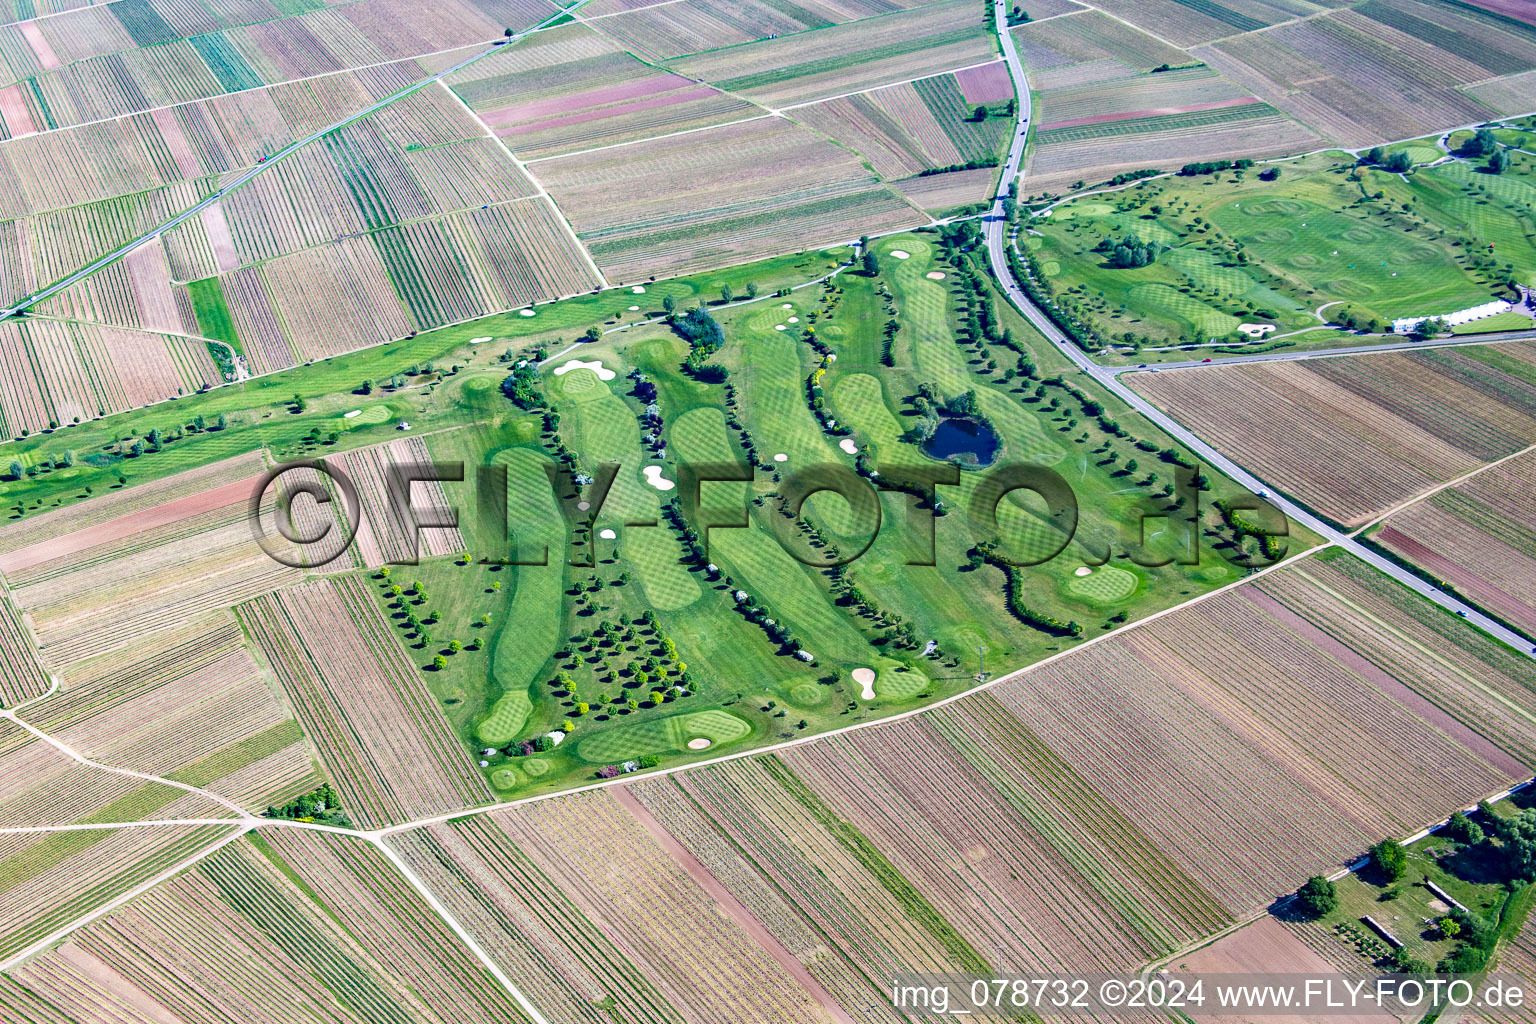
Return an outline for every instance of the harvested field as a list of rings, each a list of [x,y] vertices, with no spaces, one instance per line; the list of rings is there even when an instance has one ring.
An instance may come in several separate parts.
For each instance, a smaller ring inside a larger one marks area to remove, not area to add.
[[[1536,631],[1536,596],[1530,583],[1536,579],[1536,513],[1529,498],[1536,483],[1536,454],[1528,453],[1456,485],[1389,517],[1372,538],[1455,588],[1470,599],[1530,632]]]
[[[458,1021],[525,1024],[528,1018],[376,849],[357,840],[285,832],[239,839],[198,863],[195,867],[72,935],[66,943],[19,968],[15,975],[27,988],[80,1021],[114,1019],[115,1007],[134,1007],[143,1019],[245,1021],[257,1024],[318,1020],[363,1024]],[[208,1015],[211,992],[217,992],[218,1017]]]
[[[698,78],[761,103],[778,107],[864,90],[888,83],[990,62],[996,54],[981,23],[981,9],[967,0],[947,0],[915,10],[899,12],[860,22],[823,28],[809,34],[784,36],[674,60],[668,66],[689,77]]]
[[[245,604],[237,609],[242,621],[286,691],[349,813],[360,825],[373,826],[486,802],[492,797],[482,777],[466,759],[459,742],[360,580],[347,578],[309,582]]]
[[[763,119],[680,137],[655,140],[609,150],[597,155],[540,161],[536,171],[564,210],[572,215],[576,229],[609,279],[615,283],[696,267],[721,265],[816,246],[918,222],[922,217],[869,173],[853,155],[798,126],[778,119]],[[679,159],[693,168],[686,182],[676,175]]]
[[[1110,14],[1181,46],[1187,46],[1240,32],[1253,31],[1313,12],[1314,6],[1292,0],[1224,0],[1208,2],[1185,2],[1181,0],[1104,0],[1098,7]]]
[[[1394,353],[1134,375],[1132,385],[1218,447],[1233,454],[1264,479],[1338,521],[1354,527],[1431,486],[1536,443],[1536,384],[1490,367],[1463,353],[1448,350],[1417,353]]]

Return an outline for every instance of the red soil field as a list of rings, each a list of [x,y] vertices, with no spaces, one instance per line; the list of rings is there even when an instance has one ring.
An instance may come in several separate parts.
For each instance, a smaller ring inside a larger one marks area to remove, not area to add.
[[[0,556],[0,572],[11,573],[164,525],[249,499],[262,477],[258,475],[195,494],[54,538],[17,549]]]
[[[1001,60],[980,67],[964,69],[955,73],[955,77],[967,101],[975,104],[1003,102],[1014,98],[1014,88],[1006,67]]]
[[[61,63],[48,42],[34,21],[26,21],[19,24],[19,30],[34,52],[43,69],[48,70],[59,68]]]
[[[1262,102],[1258,97],[1250,96],[1234,99],[1211,101],[1176,107],[1152,108],[1142,110],[1093,115],[1052,122],[1038,126],[1040,130],[1046,130],[1117,121],[1145,117],[1167,115],[1249,105]]]

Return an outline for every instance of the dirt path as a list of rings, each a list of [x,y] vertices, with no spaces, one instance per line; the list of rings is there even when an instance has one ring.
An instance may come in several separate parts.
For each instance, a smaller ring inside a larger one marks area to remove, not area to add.
[[[660,824],[630,791],[627,786],[614,786],[610,791],[616,800],[721,907],[732,920],[769,953],[771,957],[805,989],[829,1017],[838,1024],[857,1024],[854,1020],[823,987],[800,961],[742,905],[736,897],[685,847]]]

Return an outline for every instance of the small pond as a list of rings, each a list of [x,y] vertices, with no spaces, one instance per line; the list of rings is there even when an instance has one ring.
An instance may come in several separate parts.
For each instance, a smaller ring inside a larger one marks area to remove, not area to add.
[[[923,446],[923,451],[931,457],[943,460],[954,460],[969,466],[984,467],[993,463],[1001,444],[999,437],[986,422],[968,417],[946,417],[940,420],[934,433]]]

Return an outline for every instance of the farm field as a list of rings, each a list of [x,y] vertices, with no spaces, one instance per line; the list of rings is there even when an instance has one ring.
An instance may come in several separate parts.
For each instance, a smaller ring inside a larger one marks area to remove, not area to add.
[[[1528,583],[1536,570],[1536,546],[1531,539],[1536,528],[1526,496],[1530,493],[1536,457],[1528,452],[1390,516],[1367,536],[1451,586],[1471,600],[1529,632],[1536,631],[1536,610]]]
[[[284,830],[239,838],[166,883],[134,899],[13,972],[15,982],[71,1020],[96,1020],[125,1004],[166,1019],[280,1022],[299,1012],[313,1019],[344,1021],[528,1021],[514,999],[490,977],[378,850],[355,839]],[[216,1015],[207,1008],[210,986],[220,993]]]
[[[1432,130],[1482,122],[1500,114],[1528,113],[1536,99],[1529,73],[1536,64],[1536,27],[1465,5],[1403,0],[1377,0],[1264,28],[1274,18],[1261,12],[1240,12],[1238,4],[1210,5],[1212,12],[1228,12],[1217,21],[1170,0],[1136,3],[1117,0],[1105,6],[1124,19],[1189,47],[1192,58],[1203,61],[1326,138],[1351,147],[1420,135]],[[1172,29],[1164,19],[1170,13],[1182,28]]]
[[[1096,179],[1146,166],[1211,158],[1267,157],[1315,148],[1319,136],[1191,55],[1095,9],[1018,26],[1012,31],[1025,59],[1032,89],[1036,92],[1035,129],[1026,174],[1030,190],[1057,190],[1090,174]]]
[[[361,824],[375,825],[488,801],[489,791],[456,744],[441,711],[431,703],[420,675],[388,632],[389,625],[358,581],[345,578],[305,583],[240,606],[238,613],[262,658],[280,682],[351,815]]]
[[[1509,345],[1389,353],[1130,375],[1131,385],[1207,438],[1243,460],[1258,475],[1345,526],[1360,526],[1420,492],[1536,443],[1536,387],[1528,342]]]
[[[452,76],[446,83],[498,137],[525,160],[600,147],[762,114],[761,107],[644,62],[624,49],[625,32],[648,14],[641,12],[599,22],[616,36],[615,40],[586,25],[571,24],[546,32]],[[657,11],[654,17],[668,17],[668,11]],[[680,16],[694,21],[692,10]]]
[[[1302,343],[1292,336],[1309,326],[1348,321],[1384,332],[1394,318],[1450,313],[1511,295],[1510,284],[1536,282],[1536,253],[1524,227],[1536,164],[1521,153],[1505,176],[1484,175],[1467,159],[1418,169],[1408,179],[1324,154],[1269,165],[1279,179],[1262,181],[1259,168],[1157,178],[1125,189],[1066,202],[1029,221],[1034,232],[1024,246],[1039,280],[1099,339],[1134,348],[1138,343],[1201,345],[1251,340],[1237,331],[1241,325],[1273,325],[1282,337],[1266,344],[1282,346]],[[1137,268],[1116,268],[1099,245],[1133,236],[1156,249],[1154,262]],[[1492,318],[1467,324],[1466,329],[1498,329]],[[1350,344],[1352,336],[1340,331],[1331,345]]]
[[[896,82],[994,61],[996,51],[982,22],[982,6],[964,0],[945,1],[824,28],[803,35],[791,34],[669,60],[665,66],[683,75],[696,78],[756,102],[777,108],[859,91]]]
[[[535,168],[608,279],[615,284],[761,258],[789,249],[835,244],[865,233],[877,233],[920,223],[925,218],[866,169],[856,157],[803,127],[770,117],[708,131],[704,147],[692,134],[658,139],[588,155],[540,161]],[[674,172],[679,160],[687,159],[695,170],[686,187]]]

